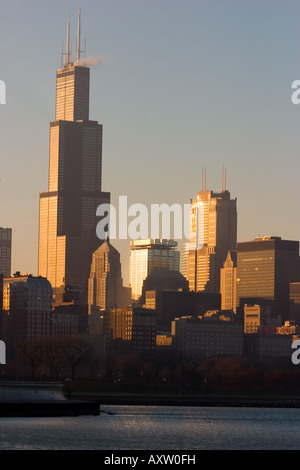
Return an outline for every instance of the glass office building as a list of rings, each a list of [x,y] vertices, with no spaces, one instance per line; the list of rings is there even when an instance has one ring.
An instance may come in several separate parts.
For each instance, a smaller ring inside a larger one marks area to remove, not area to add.
[[[132,291],[132,299],[138,300],[142,294],[143,283],[147,276],[152,273],[155,269],[164,268],[174,271],[179,271],[180,267],[180,252],[176,250],[177,246],[177,242],[173,240],[157,239],[148,239],[146,240],[135,240],[131,242],[130,259],[130,284]]]
[[[279,237],[265,236],[267,237],[258,237],[251,241],[238,243],[237,256],[237,301],[240,306],[247,304],[269,305],[272,309],[272,314],[277,315],[281,315],[284,320],[287,316],[289,311],[289,291],[291,282],[297,282],[299,279],[299,241],[283,240]]]

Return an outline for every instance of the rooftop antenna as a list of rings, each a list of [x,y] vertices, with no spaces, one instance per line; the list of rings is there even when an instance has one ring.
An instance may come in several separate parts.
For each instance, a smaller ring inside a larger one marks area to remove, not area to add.
[[[206,169],[205,169],[203,170],[202,171],[202,191],[206,191]]]
[[[69,11],[69,18],[67,24],[67,41],[65,57],[65,66],[67,66],[70,62],[70,8]]]
[[[76,53],[76,61],[79,61],[80,59],[80,51],[81,53],[80,46],[80,19],[81,11],[79,7],[78,12],[78,19],[77,36]]]
[[[61,55],[61,69],[63,66],[63,58],[64,54],[63,50],[64,48],[63,43],[62,41]]]
[[[226,190],[226,165],[223,165],[222,172],[222,192],[225,192]]]

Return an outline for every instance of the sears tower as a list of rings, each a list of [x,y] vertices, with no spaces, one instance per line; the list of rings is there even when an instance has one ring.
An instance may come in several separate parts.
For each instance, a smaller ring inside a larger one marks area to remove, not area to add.
[[[96,235],[96,210],[99,204],[110,202],[110,193],[101,191],[102,157],[102,125],[95,121],[89,120],[89,96],[90,68],[84,65],[80,58],[80,11],[79,9],[76,55],[76,60],[71,62],[70,23],[67,24],[67,43],[64,64],[56,73],[56,110],[55,121],[50,122],[49,163],[49,180],[48,191],[40,194],[39,223],[39,245],[38,268],[39,275],[47,278],[52,285],[54,293],[58,299],[62,293],[77,291],[83,294],[81,298],[86,303],[87,286],[92,258],[92,254],[98,247],[101,242]]]

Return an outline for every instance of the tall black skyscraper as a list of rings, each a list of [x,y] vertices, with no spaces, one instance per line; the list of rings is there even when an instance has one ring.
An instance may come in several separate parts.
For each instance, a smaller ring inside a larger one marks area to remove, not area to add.
[[[38,273],[49,280],[53,288],[54,294],[59,290],[63,290],[68,286],[79,289],[87,294],[87,286],[90,270],[92,255],[99,245],[99,240],[96,235],[96,210],[99,204],[110,202],[110,193],[101,190],[102,159],[102,125],[95,121],[89,120],[89,93],[90,71],[89,67],[82,66],[80,58],[80,11],[79,9],[76,62],[72,62],[70,52],[70,26],[68,21],[67,38],[67,46],[64,66],[57,71],[56,84],[56,112],[55,121],[50,123],[49,178],[48,191],[40,194],[39,247]],[[82,299],[87,300],[85,294]]]

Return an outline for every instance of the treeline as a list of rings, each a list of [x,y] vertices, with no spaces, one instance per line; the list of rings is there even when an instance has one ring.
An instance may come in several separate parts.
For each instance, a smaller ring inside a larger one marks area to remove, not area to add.
[[[16,356],[12,362],[1,366],[1,377],[34,379],[35,380],[56,380],[63,381],[68,379],[74,383],[79,380],[85,381],[88,387],[98,391],[143,392],[170,392],[186,394],[192,393],[257,393],[300,394],[300,366],[294,365],[290,359],[266,358],[255,359],[244,356],[216,357],[205,357],[197,361],[192,361],[176,353],[166,350],[156,351],[132,352],[126,349],[111,348],[101,355],[95,352],[94,346],[83,337],[77,337],[71,338],[44,338],[40,340],[21,340],[16,345]]]
[[[77,376],[86,376],[86,372],[91,373],[90,370],[93,365],[96,366],[96,357],[92,345],[83,338],[77,336],[73,337],[61,338],[45,337],[38,339],[26,339],[17,341],[14,346],[15,356],[12,360],[8,362],[3,370],[2,377],[6,376],[20,378],[24,377],[34,379],[41,379],[62,380],[68,378],[72,380]]]
[[[121,390],[130,389],[133,384],[135,388],[139,387],[140,391],[144,390],[163,388],[183,393],[269,393],[273,392],[285,394],[295,394],[300,393],[300,367],[293,365],[289,359],[277,359],[263,358],[256,360],[242,356],[218,357],[205,357],[197,362],[191,362],[182,357],[159,353],[155,354],[132,353],[112,358],[107,371],[107,375],[116,385]]]

